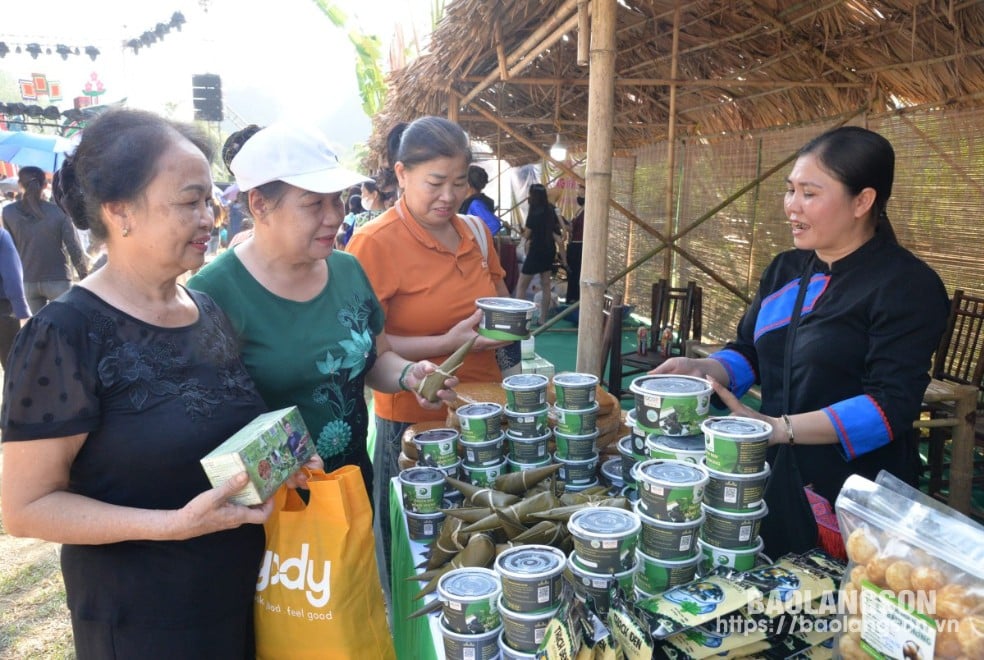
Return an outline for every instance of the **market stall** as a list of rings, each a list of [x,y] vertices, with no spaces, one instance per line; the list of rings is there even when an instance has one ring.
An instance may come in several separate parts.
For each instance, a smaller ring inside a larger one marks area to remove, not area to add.
[[[710,386],[700,378],[644,376],[634,382],[635,408],[598,411],[607,394],[590,375],[566,373],[550,378],[529,374],[473,388],[440,429],[409,429],[404,441],[403,473],[390,484],[393,538],[393,630],[397,649],[413,649],[413,657],[531,658],[538,651],[565,658],[560,649],[594,645],[596,658],[602,649],[635,647],[636,657],[703,658],[725,653],[730,657],[830,658],[839,644],[842,657],[973,657],[984,642],[984,556],[984,529],[883,473],[876,483],[852,476],[837,503],[848,563],[817,548],[770,557],[764,554],[758,528],[769,512],[761,497],[771,471],[764,454],[772,428],[752,418],[709,416]],[[598,435],[609,414],[618,419],[615,443]],[[413,580],[430,567],[431,580]],[[932,528],[946,535],[947,542],[936,541]],[[443,554],[438,562],[429,556],[436,546]],[[433,592],[417,597],[426,581]],[[450,584],[467,585],[462,596]],[[454,528],[444,541],[434,539]]]

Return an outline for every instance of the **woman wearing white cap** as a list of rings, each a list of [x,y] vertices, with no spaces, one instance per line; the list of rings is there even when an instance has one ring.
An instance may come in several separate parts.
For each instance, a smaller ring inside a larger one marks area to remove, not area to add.
[[[371,494],[373,471],[366,445],[368,415],[363,386],[389,392],[411,390],[436,367],[428,361],[410,362],[391,351],[383,329],[383,312],[362,269],[352,256],[332,249],[344,215],[341,192],[367,178],[343,168],[319,131],[281,122],[262,129],[243,141],[232,135],[228,144],[242,143],[237,153],[231,154],[231,169],[255,221],[253,237],[225,252],[189,281],[189,286],[210,294],[226,312],[240,338],[243,361],[267,404],[272,408],[297,405],[328,471],[347,464],[359,465]],[[441,397],[453,398],[455,393],[442,389]],[[440,407],[417,397],[422,406]],[[449,379],[445,385],[453,387],[457,379]]]

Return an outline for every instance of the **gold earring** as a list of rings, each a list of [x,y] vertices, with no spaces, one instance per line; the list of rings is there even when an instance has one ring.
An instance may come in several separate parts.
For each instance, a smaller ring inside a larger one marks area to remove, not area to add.
[[[128,237],[130,230],[128,226],[124,226],[122,230],[122,236],[124,237]]]

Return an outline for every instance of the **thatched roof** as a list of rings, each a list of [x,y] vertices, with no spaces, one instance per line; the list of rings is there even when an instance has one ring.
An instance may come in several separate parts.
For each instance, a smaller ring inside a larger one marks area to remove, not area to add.
[[[915,106],[967,107],[984,105],[984,3],[979,0],[700,0],[680,2],[676,135],[707,137],[788,126],[865,110],[874,114]],[[429,114],[456,117],[473,138],[488,142],[500,156],[517,164],[541,159],[531,145],[546,152],[559,131],[569,143],[583,151],[587,133],[588,67],[577,65],[577,0],[449,0],[446,14],[431,37],[430,52],[391,76],[387,106],[375,119],[372,151],[382,154],[385,134],[394,123]],[[675,1],[671,0],[618,0],[614,141],[615,150],[660,142],[667,137]]]

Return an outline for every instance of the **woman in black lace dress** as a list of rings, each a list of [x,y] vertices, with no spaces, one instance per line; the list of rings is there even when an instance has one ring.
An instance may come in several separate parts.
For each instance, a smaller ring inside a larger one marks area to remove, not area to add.
[[[106,241],[108,263],[40,311],[18,335],[11,353],[0,421],[3,433],[2,515],[7,533],[62,543],[62,566],[78,658],[254,658],[252,613],[256,579],[264,547],[263,524],[273,504],[251,508],[230,503],[227,498],[245,484],[244,474],[212,489],[198,460],[266,408],[244,367],[226,317],[208,296],[178,286],[177,276],[202,265],[214,220],[209,205],[212,186],[206,143],[195,130],[138,110],[110,110],[88,125],[76,152],[61,170],[55,195],[76,224]]]

